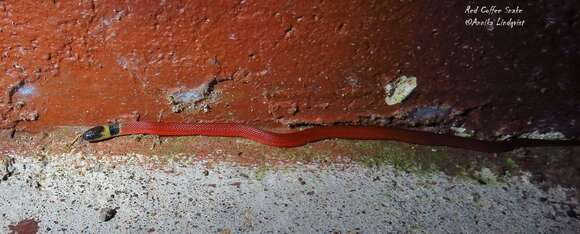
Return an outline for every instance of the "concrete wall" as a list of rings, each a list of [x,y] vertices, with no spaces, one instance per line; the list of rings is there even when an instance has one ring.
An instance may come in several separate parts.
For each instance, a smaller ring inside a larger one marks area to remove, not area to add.
[[[1,128],[33,131],[59,125],[89,125],[119,119],[133,119],[169,121],[245,122],[260,125],[332,124],[337,123],[409,126],[442,133],[451,131],[481,138],[498,138],[510,136],[567,138],[580,135],[580,107],[578,13],[580,2],[573,0],[531,1],[518,5],[523,11],[512,18],[526,20],[522,27],[468,27],[463,21],[473,16],[465,13],[468,2],[450,0],[414,1],[268,1],[25,1],[0,1],[0,98]],[[417,85],[401,103],[388,106],[386,87],[402,76],[415,77]],[[506,6],[504,1],[490,1],[490,5]],[[491,17],[511,17],[507,15],[495,15]],[[481,19],[489,16],[477,13]]]

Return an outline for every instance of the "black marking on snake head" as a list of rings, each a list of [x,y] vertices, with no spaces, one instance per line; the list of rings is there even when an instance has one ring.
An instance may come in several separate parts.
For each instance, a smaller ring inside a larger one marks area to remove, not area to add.
[[[105,132],[105,127],[103,126],[96,126],[86,131],[82,136],[84,140],[91,142],[100,140],[103,136],[104,130]]]
[[[110,124],[109,127],[110,135],[113,136],[117,136],[120,132],[120,127],[119,123],[112,123],[114,124]]]

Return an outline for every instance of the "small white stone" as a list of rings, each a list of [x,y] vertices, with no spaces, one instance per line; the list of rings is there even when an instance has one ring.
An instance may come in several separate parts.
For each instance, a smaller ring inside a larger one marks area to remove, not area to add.
[[[417,86],[417,82],[416,77],[401,76],[397,79],[391,82],[384,87],[386,94],[385,102],[389,105],[395,105],[400,103],[406,99],[413,91]]]

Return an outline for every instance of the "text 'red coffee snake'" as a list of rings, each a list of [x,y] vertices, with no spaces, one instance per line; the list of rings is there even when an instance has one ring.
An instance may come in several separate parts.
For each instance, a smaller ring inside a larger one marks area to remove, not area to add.
[[[322,140],[336,138],[370,140],[394,140],[413,144],[439,146],[446,146],[484,152],[499,153],[522,147],[553,146],[561,146],[580,145],[580,141],[553,140],[517,139],[502,141],[486,141],[468,138],[417,131],[385,127],[341,126],[314,127],[290,133],[275,133],[243,124],[229,123],[177,123],[145,122],[133,122],[115,123],[92,128],[83,133],[83,139],[90,142],[102,141],[116,136],[138,134],[146,134],[164,136],[186,136],[193,135],[231,137],[243,137],[264,144],[277,147],[295,147]]]

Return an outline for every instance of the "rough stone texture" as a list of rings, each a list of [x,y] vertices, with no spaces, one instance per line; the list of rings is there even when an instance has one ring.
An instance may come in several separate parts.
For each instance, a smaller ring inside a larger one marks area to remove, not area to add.
[[[373,233],[395,232],[506,233],[573,233],[580,229],[577,213],[577,202],[568,198],[568,189],[556,188],[544,192],[528,181],[526,176],[510,178],[505,182],[483,185],[471,180],[454,179],[439,173],[419,176],[395,170],[389,167],[372,168],[353,165],[332,164],[324,166],[308,165],[279,168],[252,168],[221,164],[210,166],[196,160],[170,161],[162,167],[155,157],[110,155],[108,161],[86,154],[66,154],[37,157],[26,155],[10,155],[16,159],[14,176],[0,183],[0,232],[7,232],[9,227],[26,220],[34,220],[40,232],[152,232],[161,233],[190,232],[215,233],[222,231],[245,232],[327,233],[331,231]]]
[[[142,120],[234,122],[262,124],[352,123],[408,125],[417,120],[394,117],[408,115],[419,108],[439,109],[443,107],[453,110],[433,123],[429,131],[446,132],[451,127],[462,127],[475,133],[475,137],[488,138],[511,136],[527,132],[560,132],[567,137],[578,136],[580,116],[579,51],[579,2],[575,0],[528,1],[519,5],[524,11],[519,17],[527,21],[523,28],[465,27],[465,7],[476,1],[435,0],[421,1],[240,1],[41,1],[0,1],[0,101],[1,127],[33,130],[58,125],[90,125],[137,114]],[[218,94],[198,108],[174,113],[167,96],[175,89],[190,90],[215,79],[213,91]],[[387,106],[383,86],[402,75],[418,77],[418,86],[411,97],[400,105]],[[503,7],[506,1],[486,1]]]

